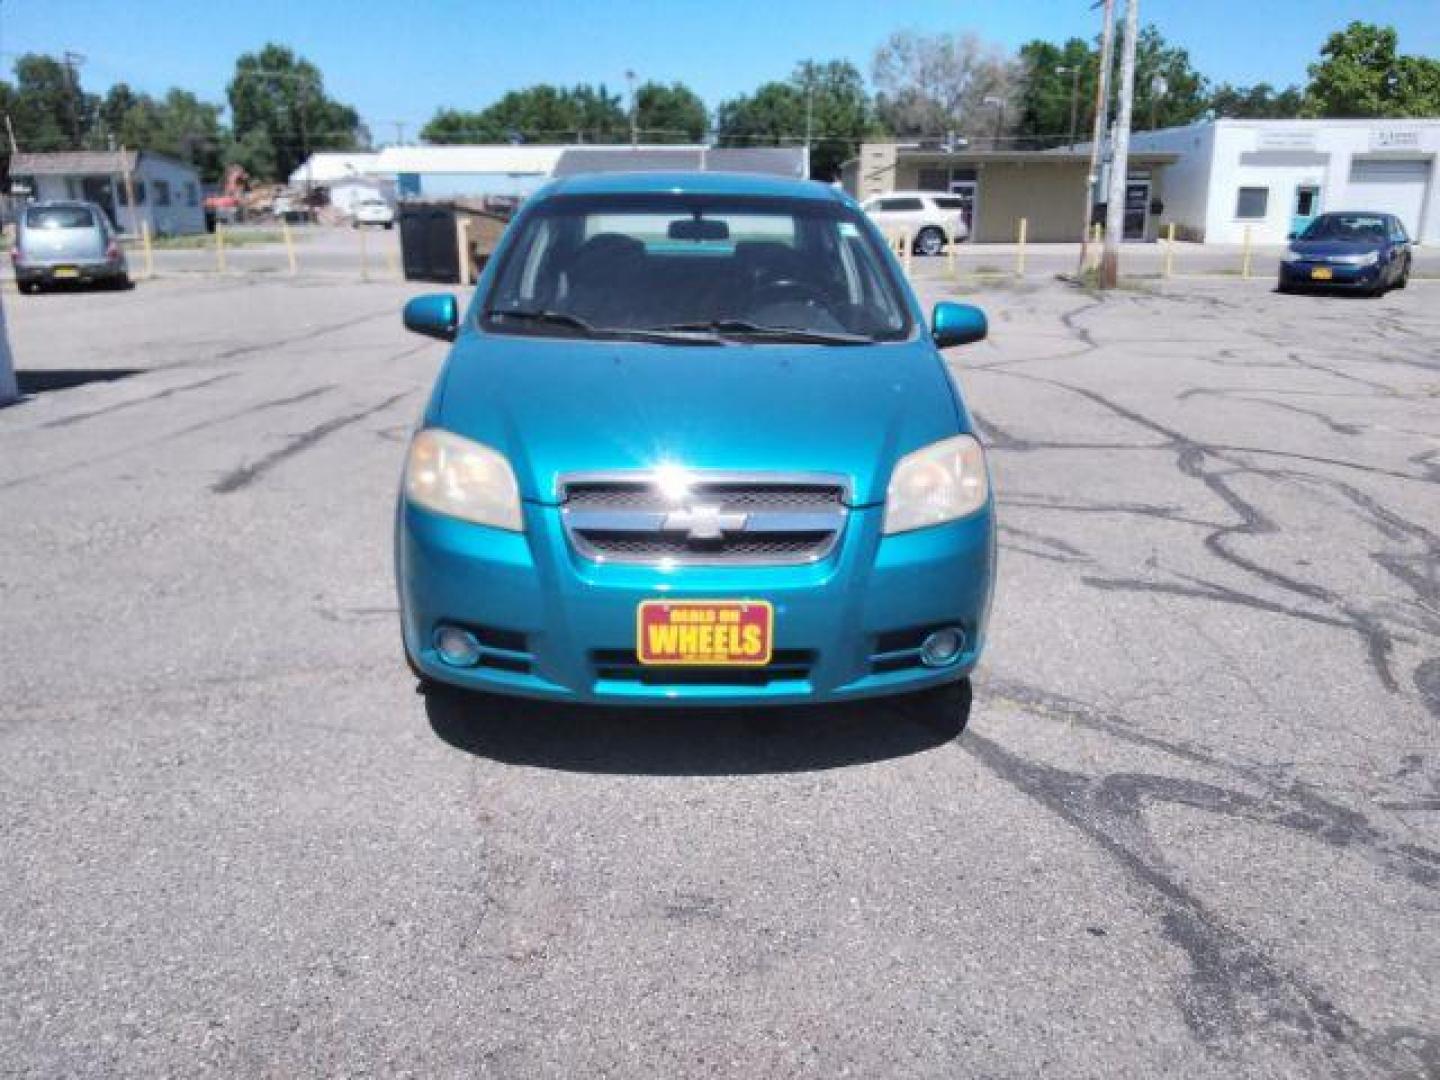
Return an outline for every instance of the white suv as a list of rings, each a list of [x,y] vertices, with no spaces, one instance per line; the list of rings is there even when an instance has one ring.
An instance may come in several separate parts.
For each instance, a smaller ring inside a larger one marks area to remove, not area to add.
[[[872,198],[863,203],[863,208],[882,232],[891,235],[899,232],[908,233],[913,239],[913,248],[918,255],[937,255],[941,253],[951,237],[958,242],[968,238],[969,230],[964,214],[967,202],[959,195],[921,191],[889,192]]]
[[[353,226],[357,229],[367,225],[380,226],[386,229],[392,229],[395,221],[395,211],[389,203],[380,199],[366,199],[356,204],[353,211]]]

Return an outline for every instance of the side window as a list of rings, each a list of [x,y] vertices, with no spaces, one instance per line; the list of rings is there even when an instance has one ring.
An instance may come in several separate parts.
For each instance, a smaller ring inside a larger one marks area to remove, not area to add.
[[[1264,219],[1267,213],[1269,188],[1264,187],[1240,187],[1238,192],[1235,218],[1243,220],[1255,220]]]
[[[1398,218],[1391,218],[1391,226],[1392,240],[1397,243],[1404,243],[1408,242],[1408,236],[1402,224]]]
[[[923,211],[923,202],[917,198],[891,198],[880,200],[880,209],[886,211],[903,212]]]

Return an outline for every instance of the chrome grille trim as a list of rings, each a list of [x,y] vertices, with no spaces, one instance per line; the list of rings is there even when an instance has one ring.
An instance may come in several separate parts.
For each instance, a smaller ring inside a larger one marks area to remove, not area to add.
[[[757,473],[750,474],[694,472],[687,497],[673,501],[663,494],[653,473],[639,471],[627,473],[578,473],[559,476],[557,486],[563,524],[572,548],[585,559],[603,563],[690,565],[798,565],[821,561],[833,551],[848,519],[849,488],[843,477],[826,474]]]

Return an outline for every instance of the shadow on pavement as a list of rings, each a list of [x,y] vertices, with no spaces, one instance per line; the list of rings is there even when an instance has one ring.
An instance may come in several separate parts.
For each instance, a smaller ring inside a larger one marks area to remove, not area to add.
[[[115,381],[141,373],[142,369],[115,368],[111,369],[76,369],[30,370],[19,369],[15,373],[21,395],[30,395],[65,390],[95,382],[106,382]]]
[[[961,735],[970,716],[969,693],[818,706],[757,709],[638,707],[631,709],[546,703],[431,688],[426,697],[426,709],[434,734],[456,749],[504,763],[578,772],[687,776],[738,775],[821,770],[906,756],[941,746]]]

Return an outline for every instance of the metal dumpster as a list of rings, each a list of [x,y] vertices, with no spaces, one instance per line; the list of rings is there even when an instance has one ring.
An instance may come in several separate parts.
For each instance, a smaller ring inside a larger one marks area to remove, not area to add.
[[[406,280],[452,283],[461,283],[460,266],[461,235],[460,222],[465,226],[463,242],[469,263],[466,282],[473,282],[496,247],[510,218],[509,209],[466,202],[421,202],[407,201],[400,204],[398,217],[403,269]]]

